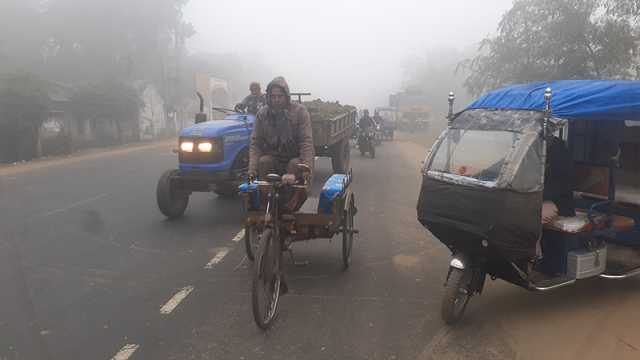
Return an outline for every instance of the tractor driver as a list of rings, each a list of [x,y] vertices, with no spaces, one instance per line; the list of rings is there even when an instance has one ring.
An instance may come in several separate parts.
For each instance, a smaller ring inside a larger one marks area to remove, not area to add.
[[[247,110],[245,111],[249,114],[256,115],[261,107],[265,106],[265,96],[261,92],[261,85],[257,82],[252,82],[250,85],[250,94],[241,102],[235,106],[234,110],[238,112]]]

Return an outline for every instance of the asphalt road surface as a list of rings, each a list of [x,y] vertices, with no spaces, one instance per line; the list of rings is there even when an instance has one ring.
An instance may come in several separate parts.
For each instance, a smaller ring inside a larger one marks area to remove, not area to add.
[[[240,201],[203,193],[193,195],[185,217],[177,221],[166,221],[155,204],[155,184],[162,171],[175,167],[176,158],[167,142],[0,170],[0,359],[346,359],[640,359],[640,278],[620,281],[590,280],[549,293],[531,293],[499,281],[488,283],[483,295],[472,300],[462,325],[452,328],[443,325],[438,312],[450,253],[416,222],[415,207],[420,184],[419,165],[437,132],[399,135],[398,139],[378,147],[376,159],[363,158],[353,150],[354,188],[358,210],[356,224],[360,231],[355,240],[352,267],[344,273],[341,268],[340,241],[317,240],[294,245],[295,260],[309,262],[305,267],[289,265],[290,293],[281,298],[280,315],[272,329],[264,333],[254,325],[250,305],[250,266],[238,235],[244,221]],[[330,175],[329,160],[320,158],[317,166],[316,185]]]

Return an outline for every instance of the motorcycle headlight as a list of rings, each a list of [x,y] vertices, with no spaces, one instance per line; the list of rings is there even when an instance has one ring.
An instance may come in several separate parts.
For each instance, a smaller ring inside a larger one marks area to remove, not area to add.
[[[189,153],[193,152],[194,148],[194,143],[190,141],[185,141],[180,144],[180,150],[184,152],[189,152]]]
[[[198,151],[201,152],[211,152],[213,147],[212,143],[208,142],[201,142],[203,143],[198,143]]]

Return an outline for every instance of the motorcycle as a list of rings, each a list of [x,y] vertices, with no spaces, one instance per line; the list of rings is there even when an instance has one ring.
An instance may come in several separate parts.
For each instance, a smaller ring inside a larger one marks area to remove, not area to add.
[[[358,141],[358,147],[362,156],[365,156],[366,152],[370,154],[371,158],[375,158],[375,131],[368,129],[366,130],[361,130],[359,134]]]

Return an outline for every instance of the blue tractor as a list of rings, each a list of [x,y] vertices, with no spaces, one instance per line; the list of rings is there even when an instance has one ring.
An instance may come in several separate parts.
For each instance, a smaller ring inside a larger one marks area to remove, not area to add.
[[[190,195],[194,192],[208,192],[212,191],[220,196],[232,196],[238,193],[238,185],[243,181],[248,168],[250,136],[255,119],[255,115],[234,113],[230,110],[222,109],[230,113],[221,120],[215,120],[207,121],[207,117],[203,110],[203,97],[199,94],[200,100],[200,113],[196,115],[195,124],[182,130],[179,135],[178,148],[173,151],[178,154],[179,162],[179,169],[171,169],[164,172],[158,181],[156,194],[158,207],[165,216],[171,219],[182,217],[188,205]]]

